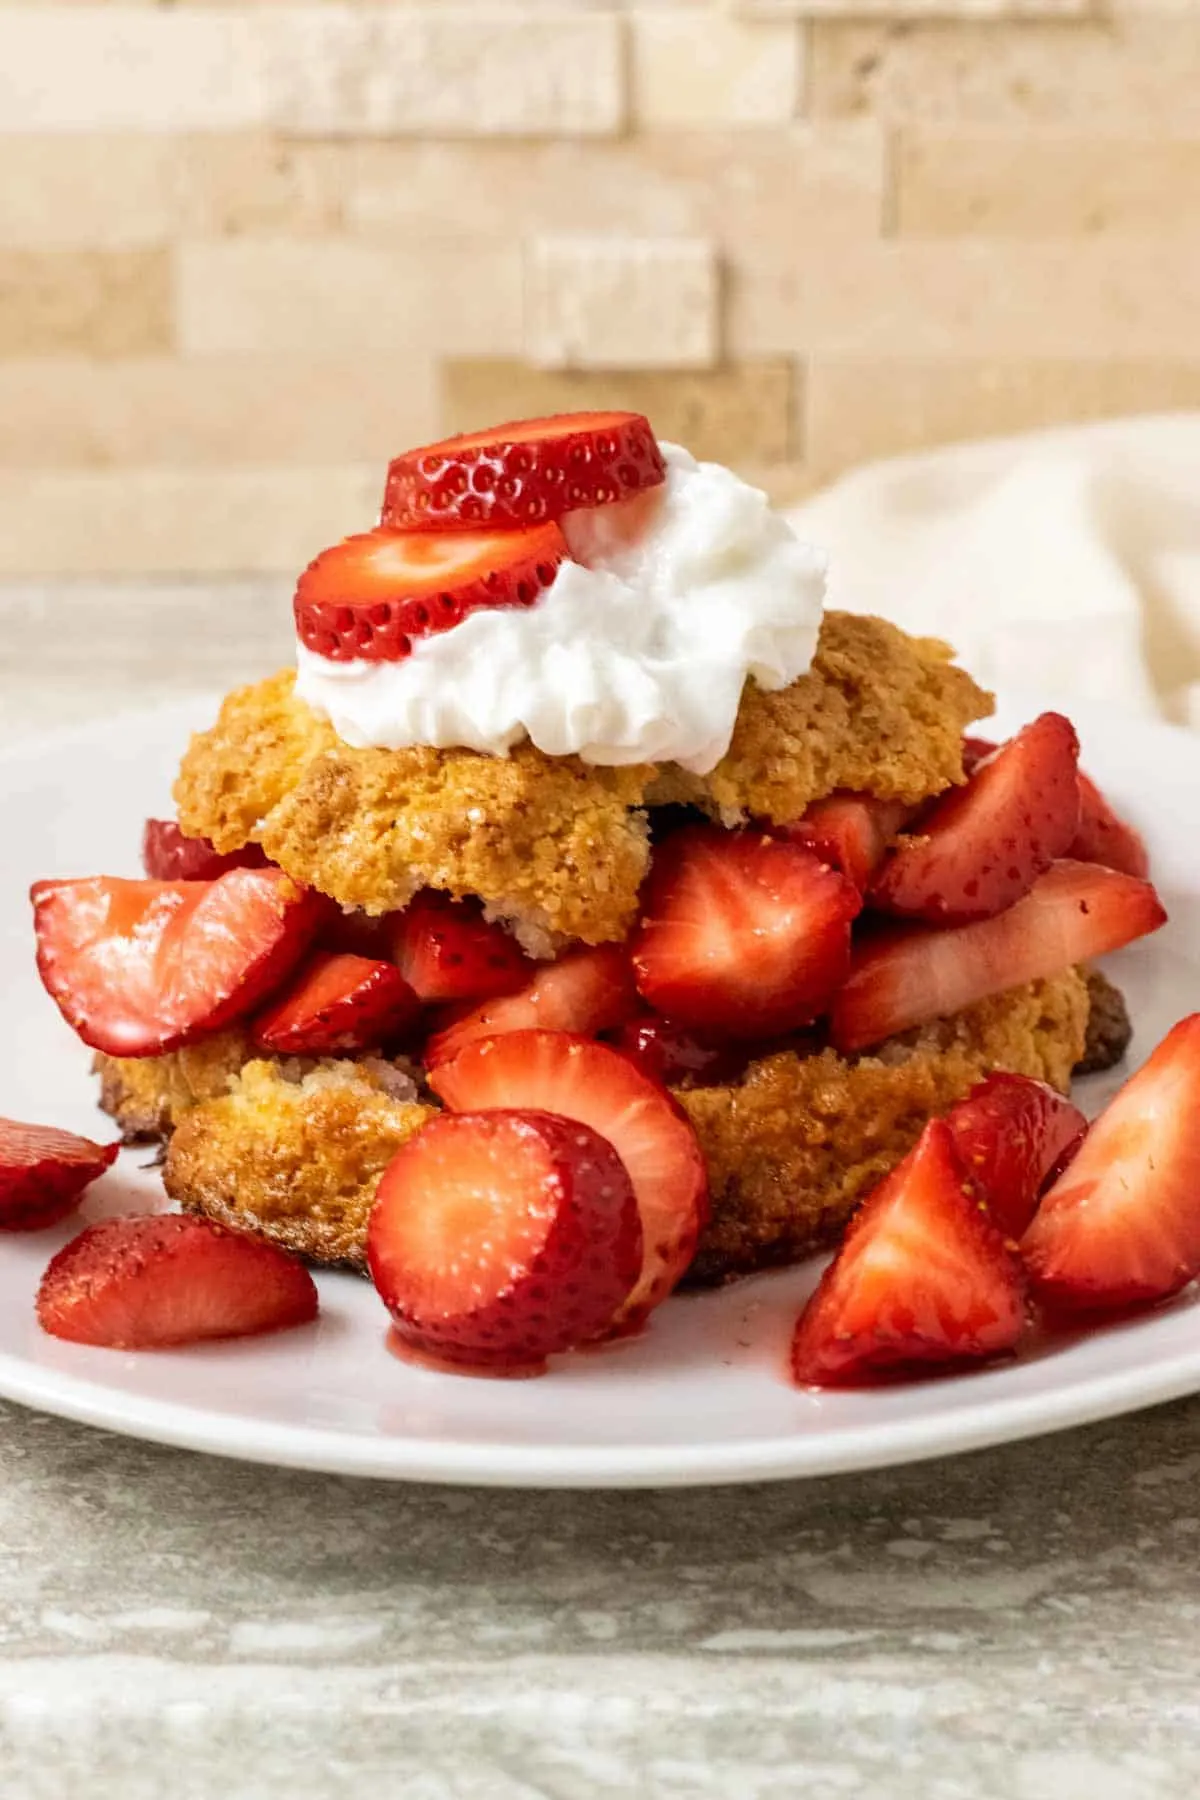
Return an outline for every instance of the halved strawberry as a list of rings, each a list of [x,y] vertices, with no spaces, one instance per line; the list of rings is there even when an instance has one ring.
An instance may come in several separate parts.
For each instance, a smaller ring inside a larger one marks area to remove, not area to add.
[[[1037,1296],[1050,1307],[1069,1311],[1118,1310],[1167,1298],[1200,1274],[1200,1137],[1195,1126],[1200,1107],[1200,1013],[1179,1022],[1093,1124],[1078,1153],[1046,1195],[1019,1247]]]
[[[556,523],[524,531],[402,532],[380,528],[346,539],[320,554],[301,575],[293,603],[297,633],[304,647],[329,660],[401,661],[411,654],[413,639],[448,631],[476,609],[530,607],[552,582],[560,564],[568,557],[567,545]]]
[[[54,1257],[46,1271],[37,1296],[37,1317],[48,1334],[77,1343],[120,1349],[159,1349],[224,1338],[255,1335],[299,1326],[316,1318],[319,1297],[311,1276],[301,1264],[271,1243],[194,1216],[141,1215],[111,1219],[87,1228]]]
[[[1048,1084],[1016,1074],[1002,1072],[990,1075],[946,1115],[946,1121],[962,1164],[985,1198],[992,1218],[1007,1238],[1018,1238],[1032,1219],[1045,1184],[1064,1167],[1081,1143],[1088,1127],[1085,1114]]]
[[[1061,860],[1050,868],[1017,905],[991,919],[944,930],[909,925],[882,930],[856,944],[850,976],[832,1006],[831,1025],[834,1043],[842,1051],[860,1051],[900,1032],[955,1013],[989,996],[1027,982],[1058,974],[1077,963],[1113,951],[1160,928],[1167,915],[1152,885],[1095,865]]]
[[[711,1085],[733,1080],[744,1070],[748,1052],[745,1047],[704,1038],[651,1013],[630,1020],[616,1029],[610,1041],[649,1078],[667,1087]]]
[[[38,943],[37,969],[67,1021],[90,1047],[118,1057],[152,1056],[168,1051],[245,1016],[293,970],[326,913],[326,903],[318,894],[297,887],[280,870],[234,869],[214,882],[163,883],[101,877],[40,882],[31,889]]]
[[[402,1337],[418,1349],[469,1368],[527,1367],[600,1336],[633,1288],[642,1264],[642,1224],[630,1178],[610,1142],[584,1124],[533,1109],[437,1115],[398,1152],[383,1175],[368,1227],[368,1260],[373,1280]]]
[[[120,1149],[117,1143],[102,1145],[77,1134],[53,1128],[0,1118],[0,1231],[37,1230],[57,1222],[75,1207],[86,1188],[114,1163]]]
[[[389,468],[381,524],[394,528],[524,528],[575,510],[612,503],[663,483],[666,467],[649,421],[632,412],[570,414],[511,423],[416,449],[393,460]]]
[[[268,859],[258,845],[250,844],[239,850],[221,855],[207,839],[187,836],[174,820],[147,819],[143,832],[142,861],[146,876],[152,880],[173,881],[215,880],[232,868],[247,867],[259,868],[267,866]]]
[[[301,967],[284,991],[253,1024],[253,1046],[270,1054],[321,1056],[374,1050],[412,1025],[421,1013],[420,1002],[398,969],[392,963],[353,955],[317,952]]]
[[[456,1057],[471,1043],[511,1032],[539,1029],[588,1036],[616,1027],[640,1010],[627,955],[622,947],[608,945],[571,951],[552,963],[534,965],[530,980],[517,992],[459,1011],[452,1010],[449,1020],[427,1042],[423,1058],[430,1069]]]
[[[913,808],[902,802],[876,799],[868,795],[840,791],[812,804],[802,818],[787,828],[786,835],[790,841],[808,846],[823,860],[845,875],[861,894],[866,892],[896,835],[913,816]]]
[[[612,1144],[632,1179],[642,1220],[644,1252],[640,1278],[613,1321],[613,1330],[631,1330],[674,1289],[689,1265],[708,1213],[707,1171],[693,1129],[672,1097],[611,1047],[558,1031],[521,1031],[475,1043],[430,1074],[430,1085],[450,1110],[476,1112],[513,1108],[546,1111],[587,1124]]]
[[[416,995],[427,1004],[483,1001],[516,992],[528,984],[535,969],[511,935],[499,924],[485,919],[479,900],[456,900],[447,894],[429,888],[418,894],[403,913],[396,915],[391,928],[391,948],[397,965]]]
[[[1115,812],[1103,794],[1086,774],[1080,771],[1078,777],[1081,806],[1079,829],[1068,853],[1075,860],[1098,863],[1140,878],[1148,877],[1150,863],[1145,844],[1138,832]]]
[[[995,915],[1015,903],[1054,860],[1065,854],[1078,829],[1079,805],[1077,778],[1078,742],[1073,728],[1063,716],[1046,712],[980,766],[965,785],[951,791],[924,816],[912,837],[900,839],[883,863],[870,890],[870,904],[890,913],[931,923],[959,924]]]
[[[1019,1266],[959,1163],[947,1125],[935,1120],[929,1123],[912,1154],[875,1189],[852,1220],[841,1248],[798,1321],[792,1345],[792,1370],[797,1383],[816,1386],[863,1385],[957,1367],[1013,1350],[1023,1329],[1024,1314]]]
[[[808,1023],[823,1012],[849,968],[851,923],[862,905],[857,889],[807,848],[754,831],[730,832],[715,826],[697,826],[675,833],[657,849],[644,896],[642,919],[631,943],[638,989],[650,1008],[678,1023],[710,1033],[746,1038],[777,1035]]]

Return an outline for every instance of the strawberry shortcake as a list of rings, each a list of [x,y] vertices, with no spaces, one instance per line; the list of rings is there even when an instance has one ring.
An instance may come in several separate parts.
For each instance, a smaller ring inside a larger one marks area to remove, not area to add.
[[[314,1260],[370,1270],[402,1333],[451,1365],[533,1361],[605,1332],[634,1329],[680,1282],[718,1280],[799,1259],[837,1240],[859,1203],[982,1081],[1001,1072],[1065,1096],[1077,1066],[1114,1060],[1124,1048],[1121,998],[1086,966],[1163,923],[1140,841],[1078,769],[1078,741],[1065,717],[1044,713],[1002,746],[969,735],[993,704],[941,642],[911,638],[884,620],[823,611],[823,561],[733,472],[658,442],[644,417],[614,413],[522,422],[404,454],[389,469],[380,526],[326,550],[301,576],[295,598],[297,667],[232,694],[182,757],[175,819],[146,826],[144,881],[100,877],[38,884],[34,899],[42,980],[97,1062],[103,1104],[128,1139],[162,1139],[166,1190],[186,1211]],[[950,1154],[941,1138],[921,1154],[938,1169]]]

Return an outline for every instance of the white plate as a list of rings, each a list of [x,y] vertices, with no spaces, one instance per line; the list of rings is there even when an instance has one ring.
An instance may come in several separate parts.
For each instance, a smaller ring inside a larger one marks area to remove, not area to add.
[[[312,1330],[184,1352],[134,1355],[71,1346],[40,1333],[32,1302],[42,1268],[79,1225],[0,1239],[0,1395],[53,1412],[141,1437],[262,1462],[400,1479],[540,1486],[623,1486],[745,1481],[867,1468],[982,1446],[1124,1412],[1200,1389],[1200,1324],[1192,1297],[1144,1319],[978,1374],[876,1392],[810,1396],[783,1378],[790,1325],[816,1277],[816,1265],[669,1302],[640,1341],[560,1361],[550,1376],[527,1383],[463,1379],[417,1370],[387,1353],[383,1310],[368,1283],[340,1273],[321,1276],[322,1319]],[[123,718],[0,756],[0,988],[5,1000],[0,1052],[0,1112],[105,1135],[84,1053],[36,980],[25,888],[39,876],[135,871],[141,820],[168,807],[169,782],[187,731],[212,717],[213,705],[191,704]],[[1200,1006],[1200,739],[1167,728],[1099,717],[1079,721],[1088,766],[1147,834],[1172,923],[1161,935],[1112,959],[1137,1023],[1136,1055],[1143,1057],[1177,1016]],[[144,1151],[133,1151],[87,1197],[85,1218],[154,1204],[162,1192]],[[1117,1083],[1086,1084],[1092,1106]],[[1038,707],[1008,707],[1009,724]]]

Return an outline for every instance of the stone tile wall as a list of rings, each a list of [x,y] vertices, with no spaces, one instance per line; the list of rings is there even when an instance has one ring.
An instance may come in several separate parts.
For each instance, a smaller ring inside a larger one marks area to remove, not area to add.
[[[1061,420],[1200,404],[1200,0],[296,0],[11,0],[0,6],[0,575],[286,572],[336,534],[371,523],[387,454],[404,445],[515,413],[621,402],[649,409],[662,431],[751,471],[786,498],[870,455]]]

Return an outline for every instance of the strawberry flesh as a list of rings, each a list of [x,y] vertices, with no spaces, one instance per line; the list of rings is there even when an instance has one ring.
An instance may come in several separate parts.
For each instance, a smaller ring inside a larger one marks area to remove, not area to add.
[[[1054,860],[1065,855],[1079,828],[1079,803],[1077,774],[1078,742],[1071,723],[1060,715],[1048,712],[1029,725],[992,757],[979,764],[966,784],[941,799],[922,819],[914,836],[901,840],[884,861],[870,890],[870,904],[891,914],[938,924],[960,924],[997,915],[1020,899]]]
[[[326,915],[326,902],[317,894],[296,887],[280,870],[234,869],[213,882],[166,883],[100,877],[37,883],[32,890],[40,977],[67,1021],[90,1048],[123,1058],[162,1054],[246,1016],[291,973]]]
[[[1014,1073],[992,1073],[946,1115],[946,1121],[961,1163],[979,1189],[998,1228],[1009,1238],[1019,1238],[1030,1223],[1045,1185],[1065,1167],[1082,1142],[1087,1129],[1086,1115],[1049,1085]]]
[[[848,792],[836,793],[812,804],[802,818],[785,831],[790,841],[810,847],[821,859],[850,879],[860,894],[865,894],[899,830],[912,818],[913,808],[900,801],[877,800],[870,796]]]
[[[1076,1156],[1047,1193],[1020,1246],[1035,1294],[1051,1311],[1117,1311],[1165,1299],[1200,1274],[1200,1137],[1195,1128],[1200,1105],[1200,1013],[1180,1021],[1095,1121]]]
[[[260,868],[269,865],[259,845],[249,844],[239,850],[223,854],[218,852],[209,840],[186,835],[174,820],[147,819],[143,830],[142,861],[145,874],[148,879],[166,881],[213,881],[233,868],[245,867]]]
[[[37,1315],[42,1328],[55,1337],[82,1344],[126,1350],[167,1348],[216,1339],[255,1335],[295,1327],[316,1318],[319,1297],[310,1273],[296,1260],[266,1241],[195,1216],[142,1215],[112,1219],[89,1227],[57,1254],[45,1273],[37,1297]]]
[[[693,1128],[668,1092],[639,1071],[617,1049],[569,1034],[537,1029],[477,1042],[429,1075],[430,1086],[451,1111],[481,1112],[513,1108],[546,1111],[587,1124],[613,1145],[632,1180],[642,1221],[643,1263],[636,1285],[614,1316],[611,1332],[632,1331],[673,1290],[689,1265],[708,1214],[708,1185],[704,1161]]]
[[[321,1056],[369,1051],[403,1033],[421,1014],[420,1002],[398,969],[389,962],[352,955],[318,952],[303,965],[287,988],[255,1022],[251,1037],[256,1048],[270,1054]]]
[[[1068,853],[1075,860],[1097,863],[1143,879],[1149,875],[1149,856],[1140,834],[1117,814],[1093,781],[1081,771],[1078,778],[1081,804],[1080,822],[1077,835]]]
[[[75,1207],[86,1188],[110,1167],[118,1155],[119,1144],[102,1145],[77,1134],[53,1128],[0,1118],[0,1231],[37,1230],[58,1222]]]
[[[569,551],[558,525],[551,523],[527,531],[401,532],[381,528],[343,540],[317,557],[302,574],[293,600],[297,635],[306,649],[328,660],[402,661],[411,654],[414,640],[448,631],[478,609],[531,607],[550,584]]]
[[[397,529],[526,528],[576,510],[610,504],[663,484],[667,469],[649,422],[638,413],[578,413],[517,422],[417,449],[395,459],[389,467],[381,524]]]
[[[737,1079],[744,1069],[749,1054],[743,1049],[725,1042],[711,1041],[653,1015],[645,1015],[626,1022],[613,1033],[611,1042],[650,1079],[668,1087],[690,1087],[719,1084]]]
[[[368,1228],[368,1259],[372,1278],[402,1338],[416,1349],[468,1368],[526,1368],[599,1336],[637,1282],[642,1260],[642,1223],[629,1176],[611,1144],[583,1123],[531,1109],[438,1115],[399,1151],[384,1174]]]
[[[667,839],[656,851],[643,902],[643,915],[631,947],[638,989],[649,1008],[686,1028],[737,1038],[771,1038],[810,1023],[824,1011],[849,970],[851,924],[862,904],[856,888],[808,848],[754,831],[729,832],[710,826],[688,827]]]
[[[391,941],[395,962],[412,989],[425,1004],[479,1002],[515,993],[528,985],[536,970],[504,927],[485,919],[478,899],[458,900],[436,890],[425,890],[392,922]]]
[[[430,1069],[457,1056],[472,1043],[507,1033],[540,1029],[589,1036],[615,1028],[640,1010],[625,949],[609,945],[569,952],[555,962],[533,966],[535,973],[518,992],[453,1012],[425,1045],[424,1060]]]
[[[1152,933],[1165,923],[1166,913],[1151,884],[1095,865],[1064,861],[1054,864],[1016,905],[994,918],[940,931],[917,925],[887,927],[857,944],[849,977],[832,1006],[831,1031],[835,1046],[844,1052],[863,1050],[895,1034],[953,1014],[981,1000],[1027,982],[1044,979]]]
[[[798,1384],[816,1386],[861,1386],[969,1365],[1013,1350],[1023,1330],[1024,1312],[1019,1266],[959,1162],[948,1127],[936,1119],[927,1126],[914,1151],[873,1191],[853,1219],[841,1247],[797,1323],[792,1346],[792,1372]]]

